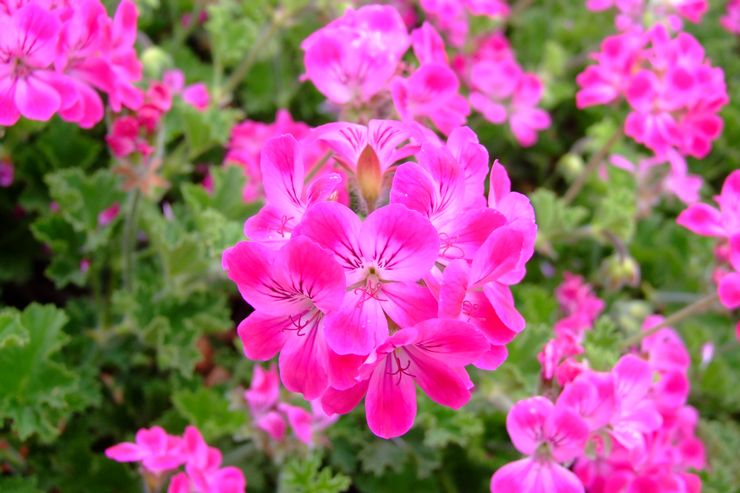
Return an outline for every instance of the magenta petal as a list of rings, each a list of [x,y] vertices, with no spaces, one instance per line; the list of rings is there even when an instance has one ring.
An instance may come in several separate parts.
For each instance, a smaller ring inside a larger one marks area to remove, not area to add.
[[[243,345],[245,354],[249,359],[256,360],[267,360],[272,358],[281,350],[287,339],[288,335],[287,329],[292,327],[287,316],[271,316],[263,314],[259,312],[255,312],[251,314],[239,324],[237,331]]]
[[[439,308],[438,313],[440,317],[449,318],[458,318],[461,314],[468,287],[468,283],[469,265],[463,260],[455,260],[448,264],[443,273],[441,286],[439,292]]]
[[[300,441],[307,445],[311,445],[313,441],[312,414],[305,409],[300,407],[283,403],[279,405],[279,409],[287,415],[289,423],[293,431],[293,432]]]
[[[584,493],[583,485],[575,474],[554,462],[530,458],[526,458],[505,465],[494,473],[491,482],[491,493]]]
[[[147,453],[139,446],[133,443],[128,442],[124,442],[105,449],[105,455],[109,458],[118,462],[129,462],[138,461],[147,456]]]
[[[485,352],[477,359],[473,363],[477,368],[490,371],[496,370],[505,361],[508,356],[508,351],[505,346],[491,345],[488,351]]]
[[[447,319],[431,319],[416,325],[417,336],[414,346],[415,355],[421,354],[426,358],[434,358],[448,365],[461,367],[470,364],[485,352],[490,347],[485,337],[470,324],[464,321]]]
[[[718,292],[721,303],[727,308],[731,310],[740,307],[740,273],[734,272],[723,276],[719,283]]]
[[[327,343],[331,349],[341,355],[353,354],[358,355],[367,355],[380,343],[388,337],[388,325],[381,305],[375,298],[369,297],[360,288],[346,294],[343,305],[337,310],[329,313],[325,319]]]
[[[357,239],[360,233],[361,223],[358,217],[347,207],[337,203],[329,202],[320,202],[308,209],[301,223],[296,229],[294,234],[307,236],[325,248],[333,252],[346,271],[355,270],[361,263]],[[347,281],[354,282],[353,278]]]
[[[381,277],[386,280],[416,282],[429,271],[437,258],[439,243],[437,232],[428,219],[400,204],[390,204],[369,214],[363,224],[359,240],[362,254],[365,259],[372,260],[381,272]]]
[[[475,255],[471,265],[471,285],[481,285],[489,281],[497,279],[513,270],[516,266],[522,253],[523,239],[522,233],[508,225],[494,230]]]
[[[557,461],[562,462],[571,460],[583,452],[584,446],[589,433],[588,427],[584,420],[576,413],[568,409],[557,406],[552,412],[550,417],[545,424],[545,431],[550,444],[553,456]]]
[[[323,327],[316,326],[306,334],[289,337],[280,353],[279,364],[281,378],[285,387],[290,391],[302,393],[307,400],[312,400],[321,396],[328,386],[328,348],[324,339]]]
[[[458,410],[470,400],[471,395],[467,379],[462,378],[457,368],[451,367],[443,360],[431,357],[428,351],[419,350],[414,346],[405,348],[413,364],[411,368],[416,381],[424,392],[436,403]]]
[[[268,202],[287,214],[298,217],[302,211],[302,204],[301,199],[303,188],[303,175],[304,171],[303,160],[296,140],[290,133],[269,140],[262,149],[260,164],[263,185]]]
[[[287,215],[277,207],[267,204],[260,209],[257,213],[246,220],[244,226],[244,233],[247,238],[266,244],[274,243],[276,247],[279,246],[290,238],[292,229],[298,223],[298,218]]]
[[[539,445],[543,441],[545,434],[545,424],[554,410],[554,406],[551,401],[543,397],[538,396],[519,401],[510,410],[506,420],[506,428],[515,447],[523,454],[533,454]]]
[[[437,314],[437,303],[428,288],[414,283],[390,282],[382,284],[382,293],[379,300],[384,312],[399,326],[403,328],[412,326],[420,322],[433,317]]]
[[[43,121],[49,120],[59,109],[61,105],[61,98],[58,92],[54,88],[43,81],[39,78],[33,76],[29,76],[25,78],[19,78],[16,83],[15,100],[15,104],[20,114],[29,119]]]
[[[515,307],[513,296],[508,286],[495,282],[490,282],[483,286],[483,292],[490,303],[499,319],[507,328],[516,333],[521,332],[524,328],[526,324],[525,320]]]
[[[633,355],[626,355],[619,360],[612,371],[615,381],[615,393],[623,409],[628,409],[643,400],[647,394],[652,382],[652,372],[649,365],[645,360]]]
[[[365,360],[367,356],[354,355],[350,354],[346,355],[340,355],[330,350],[328,356],[330,386],[335,389],[340,390],[345,390],[355,386],[357,383],[358,370]]]
[[[277,411],[272,411],[256,419],[256,423],[257,427],[263,430],[272,438],[277,441],[281,441],[285,438],[285,434],[287,426],[283,417]]]
[[[352,411],[360,402],[367,392],[369,380],[365,380],[345,390],[339,390],[330,387],[326,390],[321,399],[321,404],[324,411],[329,414],[346,414]]]
[[[0,74],[0,125],[5,126],[12,126],[19,120],[20,114],[16,106],[14,97],[15,91],[15,85],[11,77]]]
[[[398,167],[394,175],[390,196],[391,203],[397,203],[405,206],[412,210],[418,211],[428,217],[431,217],[436,199],[435,186],[429,173],[417,163],[407,162]]]
[[[716,209],[708,205],[696,202],[680,213],[676,220],[679,225],[683,226],[696,234],[707,236],[723,236],[725,233],[720,212]]]
[[[388,439],[400,436],[406,433],[413,425],[417,409],[414,379],[403,374],[394,374],[393,356],[389,355],[378,363],[370,378],[365,402],[367,422],[371,431],[379,437]]]

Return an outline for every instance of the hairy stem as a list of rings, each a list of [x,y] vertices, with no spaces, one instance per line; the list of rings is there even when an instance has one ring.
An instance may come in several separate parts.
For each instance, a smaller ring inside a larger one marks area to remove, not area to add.
[[[636,334],[624,341],[623,346],[626,349],[639,343],[644,339],[652,335],[665,328],[672,326],[685,319],[697,314],[702,313],[715,304],[719,299],[717,293],[713,293],[698,300],[667,317],[659,324],[649,329]]]
[[[123,257],[124,263],[123,274],[124,286],[128,291],[132,291],[132,282],[134,267],[134,251],[136,240],[136,226],[138,210],[141,194],[141,190],[137,188],[133,190],[131,198],[131,204],[126,215],[125,220],[123,234]]]
[[[585,185],[591,175],[595,172],[616,143],[617,143],[623,134],[619,128],[591,158],[582,172],[571,185],[563,197],[563,202],[567,204],[573,201],[581,190]]]

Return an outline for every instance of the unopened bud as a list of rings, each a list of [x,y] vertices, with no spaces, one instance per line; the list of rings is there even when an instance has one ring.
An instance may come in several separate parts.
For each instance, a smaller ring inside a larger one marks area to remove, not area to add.
[[[173,63],[170,55],[159,47],[154,46],[145,49],[141,56],[141,59],[145,75],[151,79],[160,79],[166,69],[171,68]]]
[[[561,158],[558,162],[558,170],[569,183],[582,174],[584,167],[584,163],[583,159],[580,155],[572,153],[567,153],[561,157]]]
[[[615,255],[606,259],[603,263],[601,269],[605,287],[609,290],[615,291],[625,286],[636,287],[640,280],[640,270],[639,265],[632,257]]]
[[[358,158],[357,167],[357,177],[361,194],[367,206],[368,212],[374,210],[376,203],[381,192],[382,182],[382,172],[377,154],[368,144],[363,150]]]

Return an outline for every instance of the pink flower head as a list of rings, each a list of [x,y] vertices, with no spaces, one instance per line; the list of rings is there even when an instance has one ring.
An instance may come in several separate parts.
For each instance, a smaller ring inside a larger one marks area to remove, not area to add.
[[[28,2],[8,16],[0,16],[0,105],[0,125],[11,126],[22,116],[32,120],[48,120],[62,107],[64,96],[69,94],[69,82],[62,76],[49,68],[55,57],[55,45],[61,25],[57,17],[34,2]]]
[[[721,25],[729,32],[737,35],[740,34],[740,0],[728,0],[725,15],[721,19]]]
[[[207,86],[203,83],[195,83],[184,88],[182,95],[183,100],[188,104],[200,111],[204,111],[208,108],[210,101],[210,97]]]
[[[144,468],[153,473],[157,474],[175,469],[184,463],[186,459],[182,449],[182,442],[180,438],[168,435],[161,427],[155,426],[148,429],[140,429],[136,434],[135,443],[127,442],[121,443],[108,448],[105,453],[108,458],[120,462],[132,462],[141,461]]]
[[[436,309],[435,302],[428,290],[417,284],[430,270],[437,256],[439,242],[436,231],[430,222],[420,214],[401,205],[391,204],[374,211],[363,222],[345,206],[335,203],[319,203],[310,208],[295,234],[307,236],[333,253],[344,271],[349,289],[342,305],[335,305],[326,320],[326,336],[329,347],[338,354],[367,355],[388,337],[388,317],[401,327],[410,326],[431,316]]]
[[[280,389],[278,373],[273,366],[266,370],[259,366],[255,366],[250,388],[244,393],[244,397],[248,404],[253,418],[257,427],[265,432],[276,441],[284,440],[287,425],[282,415],[277,410]]]
[[[608,424],[611,420],[616,408],[616,401],[613,377],[608,373],[601,373],[590,371],[583,371],[574,380],[566,385],[557,402],[558,406],[570,409],[578,414],[588,426],[590,431],[595,431]]]
[[[324,314],[342,304],[346,285],[343,270],[330,253],[308,238],[293,238],[276,252],[256,243],[241,242],[225,251],[223,257],[223,268],[236,284],[245,299],[256,311],[239,324],[238,331],[244,345],[245,354],[251,359],[266,360],[280,353],[279,363],[281,379],[288,390],[303,393],[306,399],[318,398],[328,385],[328,352],[324,332]]]
[[[469,23],[465,7],[463,2],[458,0],[421,0],[419,5],[429,19],[443,32],[447,35],[452,45],[456,47],[461,47],[464,43],[468,33],[469,27]]]
[[[584,278],[566,271],[562,284],[556,290],[556,297],[566,315],[581,314],[591,322],[595,321],[603,310],[605,305],[603,301],[596,296],[591,285],[585,282]]]
[[[729,174],[723,185],[720,195],[715,198],[718,208],[702,203],[696,203],[691,205],[678,216],[677,223],[698,235],[714,237],[729,240],[740,233],[740,169]]]
[[[352,185],[358,188],[367,208],[373,211],[383,191],[384,182],[392,172],[392,168],[399,160],[404,159],[416,153],[419,147],[411,142],[411,136],[406,126],[399,122],[388,120],[371,120],[367,126],[344,122],[330,123],[316,128],[313,134],[315,139],[328,146],[334,153],[334,158],[355,176]]]
[[[520,401],[512,407],[507,417],[507,430],[517,450],[530,457],[505,465],[496,472],[491,479],[491,493],[500,493],[518,491],[525,493],[543,493],[551,491],[566,493],[582,493],[585,488],[574,474],[559,464],[573,459],[583,451],[588,433],[588,426],[576,413],[566,408],[554,405],[544,397],[534,397]]]
[[[305,78],[312,81],[319,91],[336,104],[346,104],[352,102],[365,102],[383,89],[396,71],[402,56],[410,44],[407,30],[399,13],[393,7],[373,4],[362,7],[356,10],[349,8],[343,16],[307,37],[301,45],[305,53],[304,61],[306,68]]]
[[[429,63],[437,63],[448,64],[448,59],[443,39],[430,23],[424,22],[422,26],[412,31],[411,37],[414,53],[421,65]]]
[[[377,347],[359,368],[360,383],[346,390],[329,389],[322,399],[323,408],[342,414],[348,412],[357,405],[364,395],[367,421],[371,431],[381,438],[393,438],[404,434],[412,427],[416,413],[416,383],[435,402],[458,410],[470,400],[472,384],[464,367],[480,356],[488,346],[484,337],[468,324],[458,321],[432,319],[398,331]]]
[[[407,79],[397,78],[393,81],[391,89],[396,109],[404,120],[409,119],[428,119],[443,133],[447,135],[454,129],[464,124],[470,109],[467,101],[459,92],[459,82],[453,70],[445,64],[434,62],[430,62],[423,65]]]
[[[333,415],[327,415],[323,410],[319,400],[315,400],[311,402],[311,412],[303,408],[283,403],[279,404],[279,409],[285,414],[296,437],[307,446],[312,447],[317,444],[318,434],[337,420],[339,416]]]
[[[293,230],[300,222],[306,211],[312,204],[327,200],[337,189],[342,180],[341,174],[333,173],[321,175],[312,183],[304,188],[304,176],[305,170],[301,146],[292,135],[285,135],[269,140],[262,149],[260,165],[266,199],[266,204],[260,211],[245,222],[244,229],[245,235],[253,240],[280,245],[290,238]]]

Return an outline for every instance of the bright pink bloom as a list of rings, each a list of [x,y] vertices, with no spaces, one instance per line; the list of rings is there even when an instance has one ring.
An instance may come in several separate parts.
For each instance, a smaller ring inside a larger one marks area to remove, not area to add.
[[[728,32],[735,34],[740,34],[740,0],[728,0],[725,15],[721,19],[721,24]]]
[[[727,177],[723,185],[720,195],[715,198],[719,209],[703,203],[696,203],[691,205],[678,216],[677,223],[698,235],[720,238],[728,240],[736,235],[740,234],[740,170],[735,170]]]
[[[186,461],[186,457],[182,449],[182,442],[180,438],[168,435],[161,427],[155,426],[148,429],[142,429],[137,432],[134,443],[128,442],[121,443],[108,448],[105,453],[108,458],[120,462],[136,462],[141,461],[144,468],[153,473],[157,474],[175,469]]]
[[[478,358],[488,346],[485,338],[470,325],[460,321],[433,319],[396,332],[374,350],[359,369],[360,382],[354,387],[344,391],[329,389],[322,399],[324,408],[341,414],[348,412],[365,396],[365,406],[368,425],[373,433],[383,438],[393,438],[404,434],[412,427],[416,413],[416,383],[434,402],[455,409],[462,407],[470,399],[472,384],[464,367]]]
[[[241,470],[233,466],[221,467],[222,457],[221,453],[218,449],[208,446],[198,429],[192,426],[187,426],[182,440],[183,450],[187,457],[186,466],[186,474],[190,480],[190,484],[197,492],[208,493],[244,493],[246,489],[246,480]],[[168,492],[172,493],[172,484]]]
[[[421,65],[429,63],[437,63],[448,64],[448,59],[443,39],[430,23],[425,22],[422,26],[411,32],[411,37],[414,53]]]
[[[34,120],[48,120],[63,106],[65,96],[69,95],[69,80],[49,68],[55,57],[55,47],[60,27],[58,18],[35,3],[27,3],[8,16],[0,16],[0,105],[0,125],[9,126],[15,124],[21,116]]]
[[[311,80],[320,92],[333,102],[339,104],[346,104],[352,102],[365,102],[383,89],[394,74],[402,57],[410,43],[407,31],[400,14],[393,7],[380,5],[368,5],[355,10],[350,8],[339,18],[312,34],[304,40],[301,46],[305,52],[306,79]]]
[[[303,408],[283,403],[279,404],[279,409],[285,414],[295,435],[301,442],[310,447],[316,446],[319,433],[338,420],[338,416],[334,414],[330,415],[324,412],[319,400],[315,400],[311,402],[311,412]]]
[[[280,245],[290,238],[293,230],[301,221],[307,209],[313,204],[327,200],[337,189],[342,180],[341,174],[333,173],[325,174],[319,177],[304,189],[304,176],[305,170],[301,146],[291,134],[270,139],[262,149],[260,165],[266,199],[266,204],[260,211],[245,222],[244,229],[245,235],[252,240]]]
[[[105,226],[109,224],[117,218],[119,214],[120,210],[120,206],[117,202],[111,206],[103,211],[98,215],[98,224],[101,226]]]
[[[284,439],[286,430],[286,424],[284,419],[280,413],[276,412],[280,390],[279,383],[279,378],[276,370],[273,366],[269,370],[265,370],[260,366],[255,366],[252,378],[250,389],[244,392],[244,397],[248,404],[256,426],[270,435],[273,439],[280,441]]]
[[[469,106],[465,98],[459,94],[459,82],[454,72],[445,64],[434,62],[425,63],[407,79],[398,78],[394,79],[391,88],[394,104],[402,119],[428,119],[443,133],[447,135],[454,129],[465,124],[467,115],[471,112]]]
[[[148,156],[154,150],[144,136],[144,130],[136,117],[130,116],[124,116],[114,120],[113,124],[108,134],[105,139],[112,154],[116,157],[121,158],[126,157],[134,153],[139,153],[144,156]]]
[[[458,0],[420,0],[420,6],[426,15],[441,31],[445,33],[453,46],[457,47],[461,47],[464,43],[468,33],[469,25],[467,14],[463,2]]]
[[[436,311],[436,304],[428,290],[417,284],[430,270],[436,259],[439,247],[438,236],[432,224],[420,214],[401,205],[391,204],[373,212],[363,222],[351,211],[343,205],[334,203],[319,203],[310,208],[295,234],[305,235],[332,252],[344,271],[349,289],[342,304],[333,306],[336,310],[326,316],[326,336],[329,347],[339,354],[367,355],[389,335],[386,314],[401,327],[410,326],[429,317]]]
[[[200,111],[204,111],[208,108],[210,101],[210,97],[207,86],[203,83],[195,83],[184,88],[182,95],[183,100],[190,105]]]
[[[576,413],[566,408],[554,405],[544,397],[534,397],[520,401],[512,407],[507,417],[507,430],[517,450],[530,457],[505,465],[496,472],[491,479],[491,493],[500,493],[518,491],[525,493],[546,493],[550,492],[567,493],[582,493],[584,489],[581,483],[575,475],[558,463],[569,461],[582,453],[588,433],[588,426]]]
[[[280,353],[279,363],[281,379],[288,390],[302,393],[309,400],[320,396],[328,384],[328,353],[324,333],[324,314],[342,304],[346,285],[343,271],[331,254],[306,237],[294,238],[276,252],[256,243],[241,242],[225,251],[223,257],[223,268],[236,284],[245,299],[256,311],[239,324],[238,331],[244,345],[245,354],[251,359],[266,360]]]

